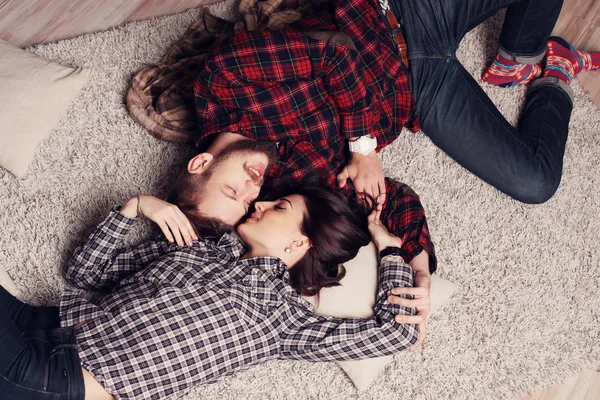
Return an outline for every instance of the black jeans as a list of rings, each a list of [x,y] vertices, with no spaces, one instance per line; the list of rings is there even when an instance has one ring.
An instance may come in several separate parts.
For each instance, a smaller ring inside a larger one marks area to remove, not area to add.
[[[58,307],[36,307],[22,303],[0,286],[0,398],[15,400],[84,400],[85,392],[81,364],[76,347],[75,328],[59,328]]]
[[[500,39],[499,52],[522,62],[533,64],[544,57],[547,41],[560,12],[564,0],[390,0],[390,7],[400,18],[408,48],[409,66],[409,83],[420,115],[422,130],[439,147],[464,167],[511,197],[526,203],[541,203],[547,201],[556,192],[561,178],[564,152],[572,106],[570,87],[554,78],[544,78],[534,81],[528,91],[525,105],[516,130],[508,123],[482,89],[456,58],[455,54],[459,43],[466,33],[503,8],[508,7]]]

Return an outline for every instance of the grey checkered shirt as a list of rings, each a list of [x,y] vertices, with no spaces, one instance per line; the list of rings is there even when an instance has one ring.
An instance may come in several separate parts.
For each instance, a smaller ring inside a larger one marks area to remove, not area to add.
[[[279,258],[263,257],[240,259],[245,247],[234,237],[225,234],[218,241],[200,240],[183,249],[159,238],[132,248],[118,246],[134,221],[126,217],[115,208],[76,251],[68,265],[66,278],[71,287],[60,297],[61,326],[72,326],[87,320],[77,331],[79,353],[83,366],[117,399],[162,399],[179,395],[195,386],[212,382],[235,372],[272,359],[295,359],[317,361],[332,361],[368,358],[392,354],[409,347],[418,340],[418,326],[396,324],[393,320],[396,314],[414,314],[415,310],[392,304],[386,300],[392,287],[413,286],[413,271],[399,256],[384,257],[379,273],[380,285],[373,319],[344,319],[314,315],[314,308],[287,283],[289,275],[285,264]]]

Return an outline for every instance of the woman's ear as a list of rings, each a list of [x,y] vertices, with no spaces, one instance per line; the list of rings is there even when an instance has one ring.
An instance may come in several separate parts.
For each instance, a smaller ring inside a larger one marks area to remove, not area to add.
[[[204,152],[206,153],[201,153],[192,158],[188,163],[187,170],[190,174],[196,174],[204,172],[210,164],[214,158],[212,154]]]
[[[294,240],[290,246],[288,247],[293,251],[307,251],[311,246],[310,240],[305,236],[302,236],[301,238]]]

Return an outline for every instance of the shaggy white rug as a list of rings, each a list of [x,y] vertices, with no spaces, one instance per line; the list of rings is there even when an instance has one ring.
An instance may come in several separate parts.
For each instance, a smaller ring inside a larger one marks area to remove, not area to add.
[[[416,353],[399,355],[370,389],[359,395],[337,365],[302,362],[272,362],[192,392],[187,399],[304,399],[519,399],[522,395],[559,382],[569,374],[600,365],[600,220],[597,215],[600,210],[600,113],[575,80],[575,103],[565,159],[563,182],[554,198],[544,205],[528,206],[515,202],[461,168],[422,135],[406,133],[381,154],[386,174],[411,185],[422,196],[439,259],[439,275],[459,284],[462,289],[430,319],[426,345]],[[198,16],[197,10],[163,17],[34,48],[33,52],[63,64],[94,68],[93,75],[54,131],[41,146],[25,180],[19,180],[0,169],[0,265],[6,268],[21,292],[22,299],[34,304],[55,303],[64,285],[58,271],[83,235],[104,217],[110,207],[141,191],[163,195],[174,176],[194,151],[188,147],[156,141],[128,116],[123,99],[133,73],[158,59]],[[493,56],[502,16],[471,32],[462,43],[459,57],[476,77]],[[484,87],[510,121],[516,121],[524,90]],[[131,239],[138,240],[147,234],[148,224],[140,224]],[[229,3],[213,6],[227,14]]]

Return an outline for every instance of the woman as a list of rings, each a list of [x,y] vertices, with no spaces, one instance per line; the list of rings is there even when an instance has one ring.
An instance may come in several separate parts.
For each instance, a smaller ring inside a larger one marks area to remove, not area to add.
[[[66,279],[72,286],[61,295],[59,318],[58,308],[26,306],[0,288],[0,393],[12,399],[111,399],[166,398],[259,363],[278,358],[329,361],[365,358],[391,354],[409,347],[418,340],[418,326],[397,324],[397,314],[414,314],[411,300],[391,298],[398,288],[413,285],[413,272],[401,257],[401,239],[389,234],[379,222],[380,209],[370,212],[338,191],[306,182],[295,190],[272,201],[257,202],[253,213],[237,230],[247,247],[229,233],[217,238],[198,239],[189,221],[173,206],[150,196],[135,196],[119,209],[115,207],[76,252],[67,267]],[[299,295],[318,293],[321,287],[336,285],[342,276],[337,264],[355,257],[359,247],[369,242],[369,234],[383,254],[380,272],[380,284],[374,317],[370,319],[343,319],[313,315],[314,308]],[[165,221],[183,237],[194,237],[191,245],[180,247],[160,237],[132,248],[118,248],[119,244],[138,215],[144,215],[158,224],[172,238]]]

